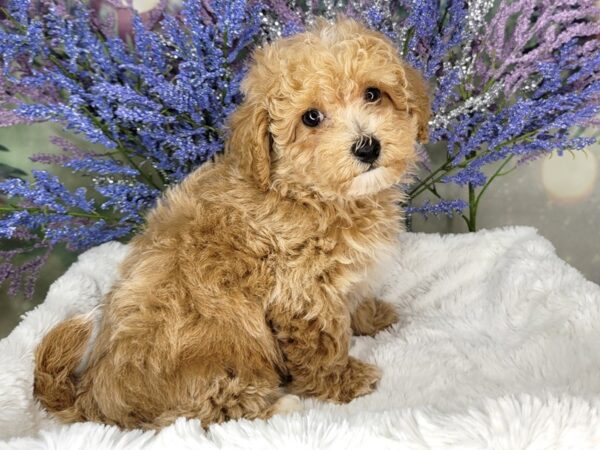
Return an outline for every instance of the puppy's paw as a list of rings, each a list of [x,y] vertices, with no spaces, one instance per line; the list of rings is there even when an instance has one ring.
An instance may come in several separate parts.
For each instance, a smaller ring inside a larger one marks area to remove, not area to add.
[[[301,400],[299,396],[288,394],[283,396],[273,405],[274,409],[274,414],[286,414],[298,411],[302,411],[304,409]]]
[[[366,335],[373,336],[378,332],[390,326],[398,321],[398,314],[391,304],[378,300],[370,299],[360,303],[353,313],[351,319],[352,330],[355,335]]]
[[[375,390],[381,377],[381,372],[379,368],[373,365],[365,363],[353,357],[349,357],[348,365],[342,377],[342,384],[339,396],[338,401],[345,403],[349,402],[355,398],[361,396],[371,393]]]

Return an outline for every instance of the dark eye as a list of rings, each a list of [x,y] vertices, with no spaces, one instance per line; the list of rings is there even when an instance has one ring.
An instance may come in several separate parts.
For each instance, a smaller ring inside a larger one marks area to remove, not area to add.
[[[381,93],[379,89],[375,87],[368,87],[365,92],[364,97],[367,102],[371,103],[375,102],[380,99],[381,95]]]
[[[302,117],[302,121],[306,126],[311,127],[315,127],[319,125],[323,120],[324,116],[319,110],[315,109],[310,109],[305,112]]]

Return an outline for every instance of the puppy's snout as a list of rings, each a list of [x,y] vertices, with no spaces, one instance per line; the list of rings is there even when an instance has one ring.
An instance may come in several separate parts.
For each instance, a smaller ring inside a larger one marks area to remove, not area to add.
[[[380,143],[378,139],[372,136],[363,136],[359,139],[352,145],[351,150],[354,156],[362,162],[364,163],[371,164],[377,160],[380,154],[381,147]]]

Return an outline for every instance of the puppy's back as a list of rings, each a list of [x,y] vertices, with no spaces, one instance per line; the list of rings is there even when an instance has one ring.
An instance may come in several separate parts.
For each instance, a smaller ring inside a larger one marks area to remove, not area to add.
[[[151,428],[165,425],[177,416],[198,417],[207,423],[218,422],[242,413],[219,403],[230,397],[246,397],[251,414],[264,414],[280,396],[278,368],[283,365],[264,316],[261,296],[266,296],[271,281],[260,256],[268,248],[242,218],[253,208],[247,189],[228,165],[219,163],[207,165],[170,190],[149,215],[146,230],[133,240],[129,254],[121,268],[121,278],[104,301],[102,318],[87,367],[79,377],[74,374],[85,351],[91,330],[90,324],[74,319],[64,322],[49,334],[39,347],[36,365],[36,395],[47,408],[65,422],[92,420],[132,428],[136,427]]]

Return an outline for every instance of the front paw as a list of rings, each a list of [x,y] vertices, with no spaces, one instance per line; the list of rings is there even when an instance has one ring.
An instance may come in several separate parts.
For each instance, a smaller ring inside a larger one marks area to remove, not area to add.
[[[352,330],[355,335],[366,335],[373,336],[378,332],[390,326],[398,321],[398,315],[394,307],[388,303],[379,300],[369,299],[359,304],[353,313],[351,319]]]
[[[381,377],[381,372],[379,368],[373,365],[365,363],[355,358],[349,356],[348,364],[341,378],[341,385],[336,400],[343,403],[349,402],[355,398],[361,396],[371,393],[375,390]]]

